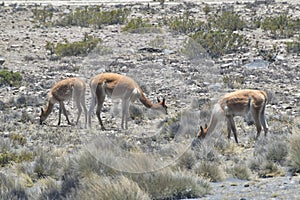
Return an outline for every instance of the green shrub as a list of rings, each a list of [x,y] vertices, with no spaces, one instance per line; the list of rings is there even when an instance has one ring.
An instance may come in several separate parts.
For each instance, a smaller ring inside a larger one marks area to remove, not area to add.
[[[6,151],[8,152],[4,152],[0,153],[0,166],[3,167],[10,163],[15,162],[20,163],[24,161],[29,161],[33,160],[34,156],[31,152],[23,151],[19,153],[17,153]]]
[[[190,13],[187,12],[181,16],[175,16],[165,20],[170,29],[178,33],[186,34],[194,32],[198,30],[201,30],[204,24],[204,22],[200,21],[198,21],[190,16]]]
[[[22,77],[20,73],[18,72],[14,72],[6,70],[2,70],[1,72],[0,70],[0,86],[7,85],[17,87],[21,85]]]
[[[93,50],[101,40],[102,39],[91,37],[93,36],[88,36],[86,32],[82,41],[79,41],[71,43],[66,40],[65,41],[64,43],[59,43],[55,44],[48,42],[45,47],[46,49],[50,51],[51,54],[55,53],[56,55],[61,57],[70,56],[76,56],[80,55],[81,56],[85,56]]]
[[[276,17],[268,17],[261,22],[261,28],[265,31],[269,31],[271,35],[275,38],[282,37],[291,37],[300,30],[300,20],[299,18],[293,19],[285,14],[282,14]]]
[[[44,9],[39,9],[36,7],[33,9],[32,10],[33,16],[35,20],[41,23],[46,24],[48,22],[52,20],[53,16],[53,11],[52,9],[48,9],[45,7],[42,8]]]
[[[180,24],[181,21],[184,26],[184,30],[187,32],[196,31],[195,33],[190,35],[190,39],[187,43],[187,47],[192,47],[196,45],[191,45],[195,42],[201,45],[207,52],[212,58],[218,58],[226,54],[233,53],[241,51],[243,52],[247,50],[249,43],[248,39],[244,36],[234,32],[235,31],[244,29],[245,23],[236,13],[232,12],[224,12],[219,16],[215,15],[209,17],[207,23],[199,22],[195,22],[188,18],[186,18],[186,21],[182,20],[175,23],[175,24]],[[183,50],[183,52],[188,52],[188,50]],[[178,25],[178,29],[181,27]]]
[[[127,17],[130,13],[129,9],[119,9],[108,11],[101,11],[101,6],[89,7],[86,6],[82,8],[77,8],[66,16],[59,20],[55,22],[56,25],[63,26],[83,26],[81,27],[95,26],[96,28],[100,28],[104,25],[120,24],[124,24],[125,20],[126,22]]]
[[[214,15],[215,16],[210,16],[208,20],[208,27],[212,28],[210,29],[215,29],[224,31],[228,31],[232,32],[233,31],[242,30],[245,26],[245,22],[241,19],[240,19],[239,15],[232,11],[223,11],[220,16]]]
[[[211,10],[210,6],[206,4],[204,8],[203,9],[203,13],[204,11],[205,15],[208,15],[211,11]]]
[[[232,53],[240,51],[245,51],[245,48],[249,45],[249,41],[242,35],[228,31],[215,31],[211,30],[209,31],[199,31],[191,36],[191,39],[202,45],[203,47],[208,53],[212,58],[218,58],[226,54]]]
[[[237,76],[233,75],[229,76],[227,75],[223,75],[222,80],[224,84],[225,85],[230,88],[241,88],[239,87],[245,83],[245,79],[244,76]]]
[[[157,32],[157,33],[161,32],[161,29],[157,26],[152,25],[150,22],[150,20],[144,20],[140,17],[136,18],[134,18],[127,22],[123,28],[122,27],[122,31],[126,31],[132,33],[142,33]]]

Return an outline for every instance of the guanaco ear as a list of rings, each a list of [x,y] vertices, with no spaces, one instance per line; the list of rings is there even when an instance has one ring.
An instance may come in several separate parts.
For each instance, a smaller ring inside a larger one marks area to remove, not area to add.
[[[160,100],[157,96],[157,100],[159,104],[160,102]]]
[[[165,106],[165,98],[163,98],[162,103],[163,106]]]
[[[42,107],[41,109],[41,113],[44,113],[44,111]]]
[[[201,138],[203,134],[203,127],[201,126],[200,125],[200,129],[197,135],[198,138]]]
[[[205,129],[207,129],[208,125],[206,123],[205,125]]]

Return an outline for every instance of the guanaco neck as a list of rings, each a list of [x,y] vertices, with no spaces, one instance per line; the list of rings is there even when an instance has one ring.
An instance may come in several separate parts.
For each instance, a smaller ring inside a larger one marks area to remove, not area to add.
[[[155,103],[154,105],[149,99],[148,100],[142,91],[140,91],[140,95],[141,94],[139,99],[140,101],[145,107],[150,108],[154,107]]]
[[[48,116],[49,116],[53,109],[54,105],[51,101],[49,101],[47,106],[44,111],[44,115],[46,119]]]
[[[206,129],[206,134],[211,134],[214,130],[220,121],[222,121],[221,117],[223,116],[223,111],[219,103],[215,105],[212,112],[211,116],[210,121],[207,128]]]

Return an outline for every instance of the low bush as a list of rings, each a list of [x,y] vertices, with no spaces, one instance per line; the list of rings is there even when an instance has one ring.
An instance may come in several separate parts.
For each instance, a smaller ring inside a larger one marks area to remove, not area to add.
[[[300,35],[297,39],[291,42],[286,42],[286,49],[288,53],[299,53],[300,51]]]
[[[236,178],[243,180],[250,180],[250,172],[248,167],[246,166],[248,165],[240,164],[236,164],[236,166],[235,164],[231,170],[230,168],[230,173]]]
[[[38,151],[33,164],[33,170],[34,174],[32,174],[33,178],[35,179],[39,179],[48,177],[52,177],[52,178],[57,176],[57,170],[59,167],[61,163],[59,160],[57,160],[55,156],[43,149],[42,149]]]
[[[208,193],[210,189],[209,184],[199,177],[193,175],[189,173],[181,171],[173,172],[168,169],[153,173],[146,173],[134,175],[131,176],[134,181],[138,184],[140,188],[147,192],[151,199],[175,199],[194,198],[198,198],[203,196]]]
[[[93,50],[101,40],[102,39],[91,37],[93,36],[88,36],[86,32],[82,41],[75,42],[71,43],[66,40],[65,41],[64,43],[59,43],[55,44],[50,42],[47,43],[45,48],[50,51],[51,54],[55,54],[54,53],[58,56],[62,57],[69,56],[85,56]]]
[[[192,35],[191,34],[191,38],[194,42],[195,41],[201,45],[207,52],[212,58],[218,58],[226,54],[238,52],[244,52],[246,51],[249,44],[249,41],[244,36],[237,33],[234,33],[230,31],[208,30],[210,31],[199,31]]]
[[[25,191],[25,190],[15,179],[15,177],[9,177],[9,176],[2,173],[0,173],[0,199],[17,199],[28,200],[29,198]]]
[[[197,163],[193,169],[196,174],[209,180],[209,181],[216,182],[222,181],[223,179],[222,169],[218,166],[221,166],[216,162],[205,161],[201,161]]]
[[[27,142],[26,136],[25,138],[23,135],[17,134],[11,134],[9,137],[13,142],[21,145],[25,145]]]
[[[194,19],[196,18],[191,17],[190,13],[186,12],[181,16],[174,16],[170,18],[164,20],[165,22],[171,30],[179,34],[187,34],[203,29],[202,27],[204,24],[204,22]]]
[[[281,14],[281,15],[274,17],[268,17],[261,22],[261,28],[265,31],[269,32],[270,33],[272,37],[277,38],[288,38],[294,36],[300,29],[300,19],[298,18],[294,19],[289,16],[288,16],[285,14]]]
[[[19,153],[12,152],[6,151],[8,152],[1,152],[0,155],[0,166],[3,167],[10,163],[15,162],[20,163],[24,161],[30,161],[34,159],[34,155],[31,152],[23,151]]]
[[[136,200],[150,200],[149,196],[145,191],[141,189],[137,183],[130,179],[124,176],[114,177],[115,178],[109,177],[102,177],[96,174],[94,174],[89,177],[84,178],[78,191],[78,196],[77,194],[76,199],[108,199],[121,200],[125,199]]]
[[[289,152],[289,156],[290,164],[292,168],[292,170],[296,172],[300,172],[300,137],[299,133],[296,133],[292,135],[289,140],[290,147]]]
[[[0,86],[7,85],[15,87],[17,87],[21,85],[22,77],[20,73],[19,72],[15,72],[7,70],[4,70],[0,71]]]
[[[192,168],[196,162],[196,157],[193,151],[188,151],[184,153],[179,159],[176,165],[177,166],[182,169],[192,169]]]
[[[209,17],[208,22],[208,26],[210,29],[214,29],[219,30],[233,32],[233,31],[242,30],[245,26],[245,22],[240,18],[238,14],[233,11],[224,11],[219,15],[213,15]]]
[[[101,11],[101,6],[89,7],[86,6],[82,8],[76,8],[75,10],[59,20],[55,22],[56,25],[63,26],[81,26],[83,27],[94,26],[97,28],[101,28],[104,26],[102,25],[122,24],[126,21],[127,17],[130,13],[129,9],[118,9],[107,11]]]
[[[156,33],[160,33],[162,32],[160,28],[159,27],[154,25],[150,23],[150,20],[144,20],[140,17],[136,18],[133,18],[127,22],[123,28],[122,27],[122,31],[124,31],[132,33],[150,33],[148,32]]]
[[[254,154],[255,156],[253,159],[249,160],[249,168],[254,171],[258,173],[260,177],[267,177],[271,176],[280,175],[282,172],[280,166],[284,164],[288,156],[288,145],[284,136],[278,136],[271,138],[272,137],[268,137],[260,138],[262,139],[256,141],[255,146],[255,150]]]
[[[36,7],[33,9],[32,10],[33,16],[35,21],[38,22],[39,22],[45,25],[50,23],[52,19],[54,14],[53,9],[49,9],[46,7],[41,8],[43,9],[39,9]]]

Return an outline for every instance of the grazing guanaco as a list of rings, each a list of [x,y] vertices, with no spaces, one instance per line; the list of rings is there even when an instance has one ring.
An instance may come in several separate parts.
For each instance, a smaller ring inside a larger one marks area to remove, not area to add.
[[[139,85],[132,79],[128,76],[122,75],[115,73],[103,73],[95,76],[91,79],[90,84],[91,92],[92,96],[91,101],[89,112],[89,125],[91,128],[91,118],[94,108],[97,103],[96,115],[101,126],[101,130],[105,130],[100,114],[106,95],[113,98],[121,99],[122,103],[122,117],[121,128],[127,130],[128,126],[129,104],[137,99],[139,99],[142,104],[148,108],[149,108],[161,111],[167,115],[167,107],[165,103],[165,98],[161,101],[157,97],[158,103],[153,103],[147,99]]]
[[[256,126],[257,132],[256,140],[258,138],[263,127],[266,137],[268,130],[268,126],[266,121],[265,112],[265,108],[267,101],[267,93],[261,90],[255,90],[247,89],[245,90],[240,90],[226,94],[221,98],[215,106],[212,112],[210,121],[208,127],[205,123],[204,129],[201,125],[198,135],[198,138],[204,138],[206,135],[211,133],[215,128],[222,117],[226,117],[228,135],[228,139],[230,139],[231,131],[232,130],[234,134],[235,142],[238,143],[237,134],[235,123],[233,118],[236,116],[244,116],[250,114],[252,117]]]
[[[70,123],[64,104],[64,101],[71,99],[73,97],[74,102],[76,102],[76,105],[78,109],[78,114],[76,122],[76,125],[78,122],[83,108],[85,115],[85,127],[87,123],[87,109],[85,104],[85,100],[86,82],[83,80],[79,78],[73,77],[75,78],[68,78],[60,81],[52,86],[48,96],[48,104],[46,108],[45,109],[41,108],[40,123],[41,124],[44,122],[49,115],[53,109],[53,107],[55,103],[59,103],[59,118],[58,125],[60,125],[61,121],[61,111],[64,114],[69,125],[71,125],[71,121]]]

